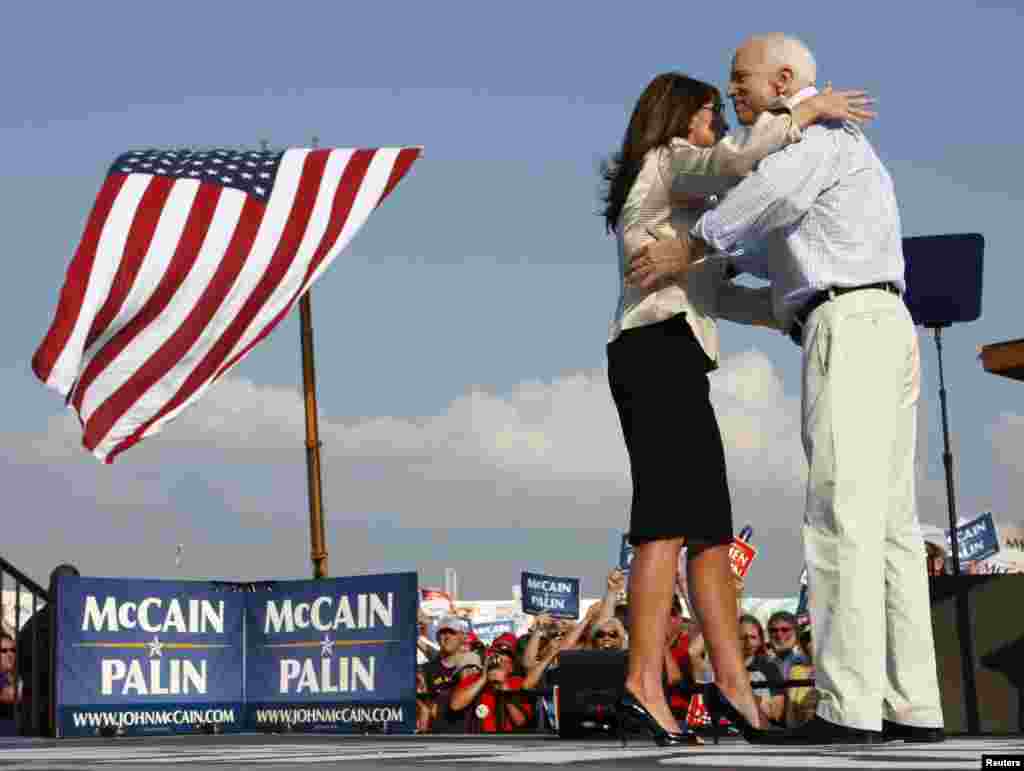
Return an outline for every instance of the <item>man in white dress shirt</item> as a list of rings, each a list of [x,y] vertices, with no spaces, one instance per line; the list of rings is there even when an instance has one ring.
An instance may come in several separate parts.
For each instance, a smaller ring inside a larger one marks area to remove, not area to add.
[[[831,123],[807,127],[801,140],[766,158],[713,209],[702,215],[687,238],[654,243],[635,257],[627,280],[641,288],[680,272],[706,253],[732,253],[739,268],[771,280],[775,319],[803,348],[802,428],[809,473],[803,535],[812,600],[811,615],[816,641],[817,716],[802,727],[768,740],[792,743],[873,743],[881,740],[940,741],[944,738],[926,576],[920,562],[924,547],[916,510],[914,465],[920,368],[916,331],[903,301],[904,265],[899,214],[891,178],[862,132],[850,124]],[[750,38],[735,52],[729,90],[740,123],[749,126],[779,97],[793,105],[815,93],[815,61],[807,47],[792,37],[774,34]]]

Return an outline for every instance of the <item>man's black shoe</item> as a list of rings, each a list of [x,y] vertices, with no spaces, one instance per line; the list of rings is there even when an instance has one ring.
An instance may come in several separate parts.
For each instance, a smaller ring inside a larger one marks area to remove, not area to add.
[[[830,722],[818,716],[816,716],[805,724],[786,731],[767,732],[756,742],[763,744],[809,745],[826,744],[876,744],[882,741],[881,732],[851,728]]]
[[[944,728],[930,727],[917,727],[883,720],[882,741],[902,740],[908,743],[933,743],[945,741]]]

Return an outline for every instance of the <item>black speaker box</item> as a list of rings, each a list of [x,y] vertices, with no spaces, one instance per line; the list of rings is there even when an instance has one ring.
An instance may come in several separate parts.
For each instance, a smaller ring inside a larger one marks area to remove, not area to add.
[[[958,632],[956,605],[956,592],[964,592],[968,598],[976,664],[976,682],[981,732],[993,734],[1017,734],[1024,730],[1024,716],[1022,712],[1021,689],[1024,685],[1024,615],[1021,611],[1021,598],[1024,594],[1024,574],[973,576],[939,576],[930,578],[931,608],[938,671],[946,731],[952,733],[966,732],[968,728],[964,700],[960,638]]]
[[[567,651],[560,654],[557,672],[559,735],[564,738],[573,738],[584,732],[580,724],[585,720],[593,720],[598,714],[598,707],[603,715],[609,715],[622,693],[626,677],[627,655],[626,651]]]

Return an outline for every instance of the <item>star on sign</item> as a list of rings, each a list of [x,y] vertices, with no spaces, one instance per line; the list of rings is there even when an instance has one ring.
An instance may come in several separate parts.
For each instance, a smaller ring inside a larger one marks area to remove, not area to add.
[[[154,636],[153,640],[146,644],[149,648],[149,658],[158,657],[162,657],[162,653],[163,643],[160,642],[157,636]]]
[[[334,642],[330,640],[329,636],[325,634],[325,636],[321,644],[321,656],[326,658],[331,656],[333,652]]]

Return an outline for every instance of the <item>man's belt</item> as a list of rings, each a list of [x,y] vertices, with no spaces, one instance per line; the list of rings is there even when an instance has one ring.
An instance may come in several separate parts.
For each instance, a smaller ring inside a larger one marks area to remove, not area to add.
[[[795,315],[793,323],[790,328],[788,334],[795,344],[802,347],[802,339],[803,329],[807,319],[819,306],[838,296],[852,292],[869,289],[882,290],[900,296],[902,292],[897,285],[891,282],[878,282],[854,287],[835,287],[817,292],[805,303]]]

